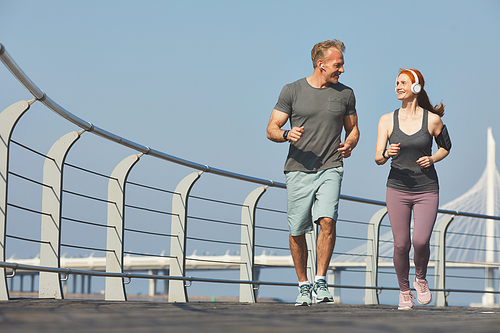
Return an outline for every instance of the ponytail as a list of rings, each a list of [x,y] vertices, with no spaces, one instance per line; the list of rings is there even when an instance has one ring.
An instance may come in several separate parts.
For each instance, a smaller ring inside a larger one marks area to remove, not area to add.
[[[444,105],[442,102],[433,106],[432,105],[426,92],[423,88],[422,90],[418,95],[417,99],[418,105],[425,109],[426,109],[440,116],[441,117],[443,117],[444,113]]]

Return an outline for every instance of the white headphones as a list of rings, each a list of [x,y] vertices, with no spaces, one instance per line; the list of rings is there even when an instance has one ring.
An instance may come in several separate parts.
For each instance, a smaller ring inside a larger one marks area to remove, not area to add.
[[[418,94],[421,92],[422,88],[423,87],[419,84],[419,80],[417,74],[412,70],[407,70],[413,74],[415,81],[416,82],[411,85],[411,90],[414,94]]]

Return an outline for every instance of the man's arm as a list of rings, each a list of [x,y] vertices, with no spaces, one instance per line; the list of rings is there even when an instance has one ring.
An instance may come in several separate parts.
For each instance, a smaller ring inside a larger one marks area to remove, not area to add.
[[[346,133],[346,137],[345,142],[340,144],[340,148],[338,150],[342,155],[343,158],[347,158],[351,155],[351,151],[355,148],[359,140],[359,135],[360,135],[359,131],[357,118],[357,114],[350,115],[344,116],[344,126]]]
[[[289,116],[287,113],[274,109],[272,112],[269,123],[267,127],[267,138],[275,142],[282,142],[291,141],[295,142],[298,141],[304,132],[304,127],[294,127],[289,131],[286,140],[283,136],[285,131],[280,128],[285,125],[289,118]]]

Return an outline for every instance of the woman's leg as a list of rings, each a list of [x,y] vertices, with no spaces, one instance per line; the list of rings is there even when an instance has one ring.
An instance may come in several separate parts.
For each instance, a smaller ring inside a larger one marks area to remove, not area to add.
[[[410,265],[409,258],[409,253],[411,245],[410,234],[410,226],[412,203],[410,196],[406,191],[399,191],[391,188],[387,188],[386,197],[387,208],[393,235],[394,243],[394,251],[393,260],[395,269],[398,279],[398,283],[401,291],[410,291],[409,276]]]
[[[413,209],[414,217],[414,222],[413,241],[414,253],[415,275],[417,279],[421,280],[426,278],[427,269],[430,255],[430,239],[436,219],[439,202],[439,193],[437,190],[428,192],[420,193],[416,196]]]

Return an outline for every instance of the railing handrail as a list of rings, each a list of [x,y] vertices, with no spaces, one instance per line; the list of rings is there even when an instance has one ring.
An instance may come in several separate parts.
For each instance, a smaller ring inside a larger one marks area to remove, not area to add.
[[[38,100],[54,112],[64,118],[86,131],[93,133],[106,139],[145,154],[198,170],[262,185],[286,189],[286,184],[281,182],[245,175],[211,167],[206,165],[173,156],[127,139],[100,128],[82,119],[68,111],[50,98],[31,80],[17,64],[8,53],[2,43],[0,43],[0,59],[17,80]],[[492,216],[488,215],[457,211],[439,209],[438,213],[450,215],[462,216],[496,220],[500,220],[500,216]],[[350,196],[341,194],[340,198],[344,200],[371,204],[381,206],[386,206],[386,202]]]
[[[132,141],[107,131],[96,126],[89,122],[84,120],[73,114],[55,102],[32,81],[17,64],[8,53],[3,45],[0,42],[0,59],[17,80],[39,101],[54,112],[84,130],[93,133],[106,139],[137,151],[144,154],[149,155],[198,170],[245,181],[273,187],[286,188],[286,184],[282,183],[232,172],[212,167],[173,156]]]
[[[163,280],[177,280],[193,282],[207,282],[237,284],[249,284],[257,286],[265,285],[270,286],[283,286],[296,287],[297,283],[295,282],[258,281],[237,280],[231,279],[199,278],[201,277],[179,276],[161,275],[134,273],[114,273],[78,270],[66,268],[60,268],[37,266],[0,261],[0,267],[9,268],[14,271],[23,269],[22,270],[57,273],[66,275],[71,274],[105,277],[116,277],[129,279],[129,282],[124,282],[125,285],[129,283],[132,278]],[[368,286],[362,286],[329,284],[329,287],[352,289],[369,289],[381,292],[385,290],[400,291],[400,287]],[[429,288],[430,291],[452,292],[473,293],[481,293],[500,294],[500,291],[465,289],[451,289]]]

